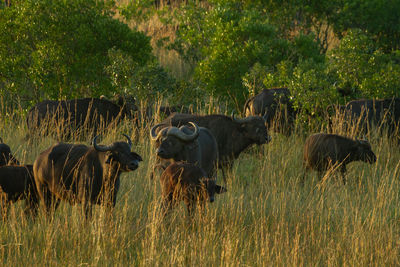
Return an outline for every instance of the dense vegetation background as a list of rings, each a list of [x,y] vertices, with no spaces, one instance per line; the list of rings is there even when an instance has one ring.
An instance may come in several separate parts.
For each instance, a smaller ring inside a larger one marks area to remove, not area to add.
[[[133,94],[142,102],[198,104],[200,113],[221,113],[235,109],[240,112],[247,97],[272,86],[287,86],[292,93],[294,103],[306,116],[317,115],[330,103],[342,103],[355,98],[378,98],[400,96],[400,1],[364,0],[314,0],[263,1],[213,0],[207,1],[139,0],[135,1],[57,0],[13,0],[10,7],[0,6],[0,137],[9,144],[14,155],[23,163],[32,163],[39,153],[56,141],[50,137],[25,141],[27,131],[24,111],[43,99],[63,99],[124,93]],[[115,209],[111,215],[99,207],[95,207],[93,221],[85,221],[80,205],[72,206],[64,201],[50,220],[40,214],[35,221],[24,216],[22,202],[10,206],[8,220],[0,221],[0,263],[5,266],[220,266],[318,266],[359,265],[400,266],[400,182],[399,178],[400,156],[398,146],[374,127],[369,136],[378,161],[373,165],[357,162],[350,164],[348,171],[348,183],[344,186],[331,172],[318,182],[314,173],[307,174],[306,185],[300,186],[299,181],[303,175],[302,156],[305,134],[299,127],[288,137],[271,131],[272,142],[243,152],[228,175],[227,191],[188,224],[184,206],[180,206],[165,220],[160,215],[160,188],[158,179],[149,179],[155,160],[154,148],[149,141],[149,125],[133,126],[132,121],[127,120],[103,134],[101,143],[107,144],[122,138],[121,133],[128,133],[135,141],[134,148],[144,159],[137,170],[123,175]],[[319,125],[311,130],[337,133],[355,138],[359,134],[339,115],[329,129]]]
[[[316,113],[330,103],[340,103],[357,98],[379,98],[400,96],[400,2],[387,0],[329,0],[313,1],[293,0],[281,1],[269,0],[247,1],[243,0],[175,1],[171,0],[111,1],[81,0],[61,1],[39,0],[15,0],[10,7],[0,9],[0,95],[10,106],[21,105],[24,109],[43,99],[59,99],[89,96],[110,95],[116,92],[131,93],[144,102],[161,93],[172,102],[193,103],[196,96],[211,96],[218,101],[226,101],[230,107],[241,111],[245,99],[264,88],[287,86],[291,91],[295,105],[309,114]],[[161,58],[174,50],[173,58],[185,67],[185,75],[181,75]]]

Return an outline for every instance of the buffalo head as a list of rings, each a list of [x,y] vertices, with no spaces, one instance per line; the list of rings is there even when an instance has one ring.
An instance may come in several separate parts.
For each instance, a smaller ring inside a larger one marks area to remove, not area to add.
[[[11,153],[10,147],[6,144],[2,142],[4,141],[0,138],[0,166],[8,165],[9,164],[13,165],[17,165],[21,164],[19,162]]]
[[[136,100],[133,96],[129,95],[124,96],[118,95],[116,96],[115,97],[115,101],[119,106],[124,108],[126,111],[128,113],[132,115],[133,115],[133,112],[138,111],[138,107],[136,105]]]
[[[226,188],[225,188],[222,186],[218,185],[215,183],[215,179],[211,178],[202,178],[201,181],[202,186],[204,191],[207,191],[203,193],[207,193],[208,199],[211,203],[214,202],[215,198],[216,197],[214,197],[216,193],[219,194],[226,192],[227,192]]]
[[[132,142],[128,135],[123,134],[127,138],[127,142],[115,142],[109,145],[98,145],[97,140],[98,136],[94,137],[93,142],[93,146],[96,151],[103,152],[107,152],[106,164],[110,164],[116,167],[122,171],[132,171],[138,168],[138,164],[142,160],[141,156],[134,152],[131,152]]]
[[[354,155],[354,160],[358,160],[369,163],[375,163],[377,159],[376,156],[372,150],[370,143],[366,140],[356,140],[355,146],[353,147]]]
[[[196,140],[199,135],[199,128],[194,122],[188,122],[194,127],[193,131],[187,127],[183,126],[179,128],[172,126],[166,126],[162,124],[155,125],[150,132],[152,140],[156,142],[158,147],[156,152],[159,157],[166,159],[170,159],[175,157],[179,153],[183,150],[184,146]],[[156,130],[162,126],[165,127],[160,130],[156,135]]]
[[[266,128],[265,124],[265,120],[260,116],[252,116],[241,119],[239,119],[235,118],[234,114],[232,114],[232,120],[239,124],[241,130],[247,138],[253,141],[257,144],[261,145],[267,143],[271,141],[271,138],[268,134],[267,128]]]

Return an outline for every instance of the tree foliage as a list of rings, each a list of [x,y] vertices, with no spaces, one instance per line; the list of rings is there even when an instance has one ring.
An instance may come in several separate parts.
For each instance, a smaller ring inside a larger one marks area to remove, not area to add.
[[[131,93],[145,100],[154,100],[160,93],[181,101],[190,101],[193,96],[210,95],[222,100],[227,100],[239,110],[247,97],[269,87],[287,87],[292,91],[294,105],[308,116],[318,114],[326,105],[358,98],[378,98],[400,96],[400,83],[398,78],[400,73],[400,2],[389,0],[254,0],[162,1],[131,1],[125,6],[116,7],[114,1],[81,0],[61,1],[39,0],[15,1],[11,7],[0,9],[0,95],[12,99],[19,97],[32,102],[47,98],[68,98],[89,95],[110,94],[114,91]],[[151,53],[150,38],[114,18],[116,9],[129,23],[136,25],[149,23],[156,16],[171,29],[175,29],[167,48],[176,50],[182,58],[194,68],[189,80],[178,81],[159,65]]]
[[[228,99],[239,108],[243,103],[248,94],[242,83],[243,76],[257,63],[267,67],[270,72],[275,72],[277,63],[288,58],[295,64],[303,58],[313,58],[317,61],[321,59],[317,45],[313,40],[313,36],[307,35],[300,35],[290,40],[284,39],[280,37],[276,27],[271,24],[267,13],[257,5],[239,1],[210,1],[212,8],[200,9],[196,4],[191,3],[182,8],[176,17],[179,23],[176,40],[172,47],[178,51],[188,60],[195,63],[194,77],[209,94],[219,98]]]
[[[105,71],[106,66],[110,65],[109,49],[118,49],[125,52],[138,65],[143,65],[152,58],[149,40],[144,34],[131,29],[125,24],[113,18],[112,8],[114,5],[113,1],[79,0],[62,1],[40,0],[27,0],[25,1],[14,1],[11,8],[0,9],[0,93],[6,96],[17,96],[30,101],[37,101],[48,98],[69,98],[90,95],[99,95],[114,90],[113,79]]]

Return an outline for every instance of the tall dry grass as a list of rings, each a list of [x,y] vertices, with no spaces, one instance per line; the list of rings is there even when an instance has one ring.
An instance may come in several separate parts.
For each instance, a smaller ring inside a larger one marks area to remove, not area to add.
[[[164,219],[160,215],[160,190],[159,181],[149,179],[154,159],[154,150],[148,138],[148,126],[137,131],[130,120],[105,133],[102,144],[123,139],[120,133],[128,133],[137,138],[133,149],[145,159],[136,171],[123,174],[116,207],[111,217],[100,207],[95,207],[92,221],[85,221],[81,207],[62,203],[51,221],[46,219],[40,213],[36,221],[23,217],[22,202],[12,206],[8,220],[0,224],[0,265],[7,266],[224,266],[333,266],[342,265],[359,266],[367,265],[384,266],[399,265],[400,241],[399,190],[399,149],[385,137],[380,137],[377,133],[369,137],[378,159],[374,165],[357,162],[348,165],[348,183],[344,186],[334,174],[321,182],[317,182],[315,173],[307,174],[305,186],[298,184],[303,172],[302,166],[303,134],[294,134],[288,137],[272,133],[272,142],[267,145],[250,149],[240,156],[229,175],[227,193],[217,196],[216,201],[208,205],[204,213],[197,213],[192,222],[188,223],[184,206],[180,205],[170,216]],[[56,141],[51,137],[38,138],[32,145],[25,142],[26,129],[24,117],[11,120],[0,119],[0,135],[10,146],[16,157],[25,163],[32,163],[40,152]],[[344,131],[339,124],[330,131],[351,136],[351,129]],[[89,144],[90,139],[82,138],[79,143]]]

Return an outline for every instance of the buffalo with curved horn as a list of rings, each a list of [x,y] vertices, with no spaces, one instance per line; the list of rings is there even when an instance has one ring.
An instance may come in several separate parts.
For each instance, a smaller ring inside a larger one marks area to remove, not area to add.
[[[56,143],[46,150],[40,153],[34,163],[33,167],[36,184],[40,199],[45,202],[47,211],[58,206],[59,200],[68,200],[71,204],[78,203],[84,203],[86,217],[91,215],[91,204],[101,204],[111,207],[115,206],[116,202],[116,197],[119,187],[121,173],[135,170],[142,159],[137,153],[131,152],[132,142],[129,136],[125,135],[127,142],[118,141],[108,145],[99,145],[97,142],[98,136],[94,137],[92,148],[85,145],[79,145],[63,143]]]
[[[202,127],[198,127],[196,123],[190,122],[188,123],[193,127],[186,126],[182,126],[179,128],[172,126],[167,126],[163,124],[158,124],[151,128],[150,135],[155,144],[158,163],[155,168],[159,167],[165,169],[171,162],[183,161],[195,164],[203,169],[210,178],[214,176],[216,164],[218,156],[218,147],[214,135],[207,129]]]
[[[226,180],[226,174],[224,170],[227,168],[231,168],[235,159],[239,157],[240,153],[249,147],[254,144],[261,145],[269,142],[271,138],[268,134],[264,119],[259,116],[252,116],[241,119],[238,119],[233,116],[231,117],[217,114],[209,115],[196,115],[190,114],[174,113],[161,123],[163,125],[170,125],[178,127],[189,122],[193,122],[202,127],[209,129],[217,141],[218,149],[218,167],[222,169],[225,182]]]

